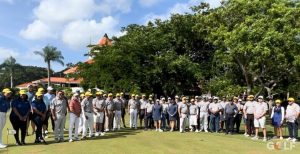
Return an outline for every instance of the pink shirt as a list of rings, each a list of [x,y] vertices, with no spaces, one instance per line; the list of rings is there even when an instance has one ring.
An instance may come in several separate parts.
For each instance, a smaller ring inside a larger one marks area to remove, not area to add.
[[[256,102],[254,106],[254,114],[255,118],[259,118],[265,113],[267,113],[265,112],[269,110],[268,109],[267,103],[263,102]]]
[[[286,116],[285,117],[288,122],[295,122],[296,118],[297,119],[300,112],[300,108],[298,104],[294,103],[291,103],[293,104],[287,106],[286,112]]]

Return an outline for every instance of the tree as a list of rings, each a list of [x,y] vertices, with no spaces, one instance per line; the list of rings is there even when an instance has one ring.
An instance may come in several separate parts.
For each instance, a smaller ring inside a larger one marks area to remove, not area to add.
[[[10,56],[9,58],[5,59],[4,63],[4,67],[1,68],[3,68],[9,72],[10,80],[10,86],[12,89],[14,85],[14,81],[13,83],[15,69],[18,64],[16,63],[16,59],[14,57]]]
[[[205,15],[198,15],[198,24],[195,28],[200,33],[208,33],[207,39],[215,45],[217,49],[213,60],[219,64],[216,64],[218,70],[221,69],[226,73],[235,69],[237,65],[243,77],[244,84],[247,88],[248,93],[253,92],[253,87],[258,86],[260,89],[257,94],[267,91],[269,97],[273,97],[272,90],[279,85],[283,88],[288,88],[287,81],[298,79],[299,57],[300,46],[298,37],[300,29],[300,5],[299,1],[285,0],[266,0],[262,1],[254,0],[250,2],[247,0],[228,0],[223,3],[221,7],[214,9],[210,9],[206,6],[198,7],[198,12],[205,12]],[[224,71],[224,66],[225,64],[228,69]]]
[[[43,51],[35,51],[33,52],[37,55],[40,55],[44,60],[44,61],[47,65],[48,81],[48,86],[52,85],[51,84],[50,75],[51,77],[50,73],[51,67],[51,61],[54,62],[56,62],[62,65],[64,65],[64,61],[63,63],[64,57],[62,55],[61,51],[59,51],[56,47],[48,45],[41,50]]]

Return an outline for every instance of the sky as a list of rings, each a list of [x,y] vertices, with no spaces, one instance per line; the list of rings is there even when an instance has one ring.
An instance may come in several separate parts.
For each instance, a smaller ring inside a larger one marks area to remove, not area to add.
[[[176,13],[183,14],[190,11],[189,7],[205,2],[210,3],[211,7],[216,7],[220,5],[220,0],[0,0],[0,65],[8,56],[13,56],[19,64],[30,66],[34,66],[47,67],[42,58],[34,54],[34,51],[40,51],[47,45],[51,45],[56,47],[62,52],[65,64],[70,63],[76,63],[80,61],[84,61],[89,58],[83,55],[88,52],[87,44],[96,44],[106,32],[110,38],[113,36],[120,36],[125,35],[120,30],[130,24],[144,24],[158,18],[164,20],[169,19],[170,15]],[[53,62],[52,67],[55,71],[60,71],[66,67]]]

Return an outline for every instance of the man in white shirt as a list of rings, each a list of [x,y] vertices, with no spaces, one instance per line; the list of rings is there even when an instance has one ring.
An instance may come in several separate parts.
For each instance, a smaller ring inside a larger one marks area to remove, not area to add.
[[[288,101],[289,105],[287,106],[285,118],[286,119],[289,132],[289,138],[286,140],[289,140],[293,142],[295,142],[297,141],[298,133],[298,126],[297,119],[299,118],[300,114],[300,108],[298,104],[296,104],[294,98],[289,98]]]

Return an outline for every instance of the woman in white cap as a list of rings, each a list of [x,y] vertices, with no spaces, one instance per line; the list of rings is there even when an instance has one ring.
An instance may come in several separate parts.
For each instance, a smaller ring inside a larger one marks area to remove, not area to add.
[[[10,89],[6,88],[2,91],[3,96],[0,96],[0,107],[1,105],[0,110],[0,149],[2,148],[6,148],[7,146],[8,145],[4,145],[2,141],[2,132],[6,122],[6,114],[10,108],[11,97],[11,93],[12,93]]]
[[[163,132],[162,128],[161,130],[161,126],[162,110],[162,105],[160,103],[159,99],[157,99],[153,107],[153,116],[152,114],[153,118],[154,124],[156,128],[156,131]]]
[[[271,113],[272,124],[274,127],[274,134],[275,134],[274,138],[277,139],[275,138],[280,138],[281,140],[283,139],[282,134],[282,127],[281,129],[284,119],[285,112],[284,107],[281,106],[281,100],[277,99],[275,102],[276,106],[273,107]]]

